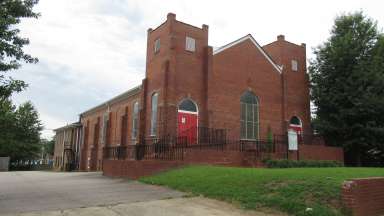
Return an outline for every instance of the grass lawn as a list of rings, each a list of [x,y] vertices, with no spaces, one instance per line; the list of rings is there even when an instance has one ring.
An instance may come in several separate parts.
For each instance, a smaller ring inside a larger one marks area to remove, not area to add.
[[[154,176],[141,178],[140,181],[151,184],[164,185],[181,191],[190,192],[195,195],[200,194],[208,197],[227,201],[238,204],[245,208],[251,209],[255,209],[259,207],[267,207],[276,209],[294,215],[342,215],[346,213],[342,208],[340,196],[341,186],[342,182],[347,179],[354,178],[378,176],[384,176],[384,168],[307,168],[273,169],[235,168],[208,166],[192,166],[170,171]],[[305,210],[312,207],[312,210]]]

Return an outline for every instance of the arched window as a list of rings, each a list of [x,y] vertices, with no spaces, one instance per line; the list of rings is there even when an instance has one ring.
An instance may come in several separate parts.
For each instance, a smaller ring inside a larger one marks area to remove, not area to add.
[[[151,123],[150,134],[151,136],[155,136],[157,131],[157,116],[158,98],[158,93],[154,93],[152,96],[151,101]]]
[[[133,106],[132,117],[132,139],[136,139],[138,131],[138,119],[139,107],[139,103],[137,102],[135,102]]]
[[[252,92],[248,91],[247,91],[241,96],[240,100],[241,106],[241,119],[240,117],[241,124],[240,131],[241,139],[257,139],[259,136],[259,112],[258,108],[259,105],[257,96],[255,96]]]
[[[293,116],[290,120],[290,124],[293,125],[301,126],[302,125],[301,121],[297,116]]]
[[[184,99],[179,105],[178,110],[179,108],[179,112],[180,111],[197,112],[197,108],[195,104],[192,100],[188,99]]]

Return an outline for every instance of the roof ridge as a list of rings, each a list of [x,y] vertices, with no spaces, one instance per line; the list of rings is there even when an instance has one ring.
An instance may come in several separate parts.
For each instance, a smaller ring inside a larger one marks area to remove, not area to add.
[[[129,97],[135,94],[136,93],[138,93],[134,91],[138,91],[141,90],[142,85],[141,84],[139,85],[134,87],[122,93],[117,95],[106,101],[101,103],[100,104],[85,111],[80,114],[81,115],[83,115],[91,112],[106,105],[114,102],[124,97]]]
[[[238,39],[219,48],[213,52],[213,55],[217,54],[223,51],[240,43],[248,39],[249,39],[264,56],[280,74],[282,73],[282,68],[280,65],[276,64],[274,60],[271,57],[260,45],[254,38],[251,34],[248,34]]]

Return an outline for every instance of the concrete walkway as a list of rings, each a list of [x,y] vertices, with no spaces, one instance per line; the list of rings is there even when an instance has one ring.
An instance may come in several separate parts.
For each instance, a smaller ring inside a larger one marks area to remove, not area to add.
[[[73,173],[43,172],[34,171],[30,172],[0,172],[0,216],[13,216],[17,215],[24,216],[73,216],[77,215],[84,216],[100,216],[104,215],[109,216],[123,215],[138,216],[154,215],[175,216],[183,215],[186,216],[208,216],[212,215],[229,216],[241,216],[250,215],[261,216],[282,215],[278,213],[264,213],[252,211],[245,211],[227,203],[200,197],[185,198],[186,194],[163,187],[142,184],[136,181],[132,181],[125,179],[110,178],[102,176],[101,173]]]
[[[267,213],[252,211],[246,211],[235,207],[226,203],[214,200],[198,197],[191,198],[178,198],[134,203],[92,207],[62,210],[38,212],[22,213],[16,215],[21,216],[121,216],[125,215],[134,216],[154,216],[152,215],[161,216],[267,216],[280,215],[282,214],[271,213]]]

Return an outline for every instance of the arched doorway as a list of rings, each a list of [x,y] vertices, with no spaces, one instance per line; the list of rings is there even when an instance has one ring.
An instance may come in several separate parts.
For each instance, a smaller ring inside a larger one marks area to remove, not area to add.
[[[189,144],[193,144],[197,143],[198,129],[198,110],[197,106],[192,100],[188,99],[183,99],[180,103],[178,107],[178,137],[183,140],[187,142]]]
[[[303,138],[302,122],[299,117],[295,116],[293,116],[290,120],[289,124],[289,128],[287,129],[295,131],[297,134],[298,138],[298,142],[301,142]]]

